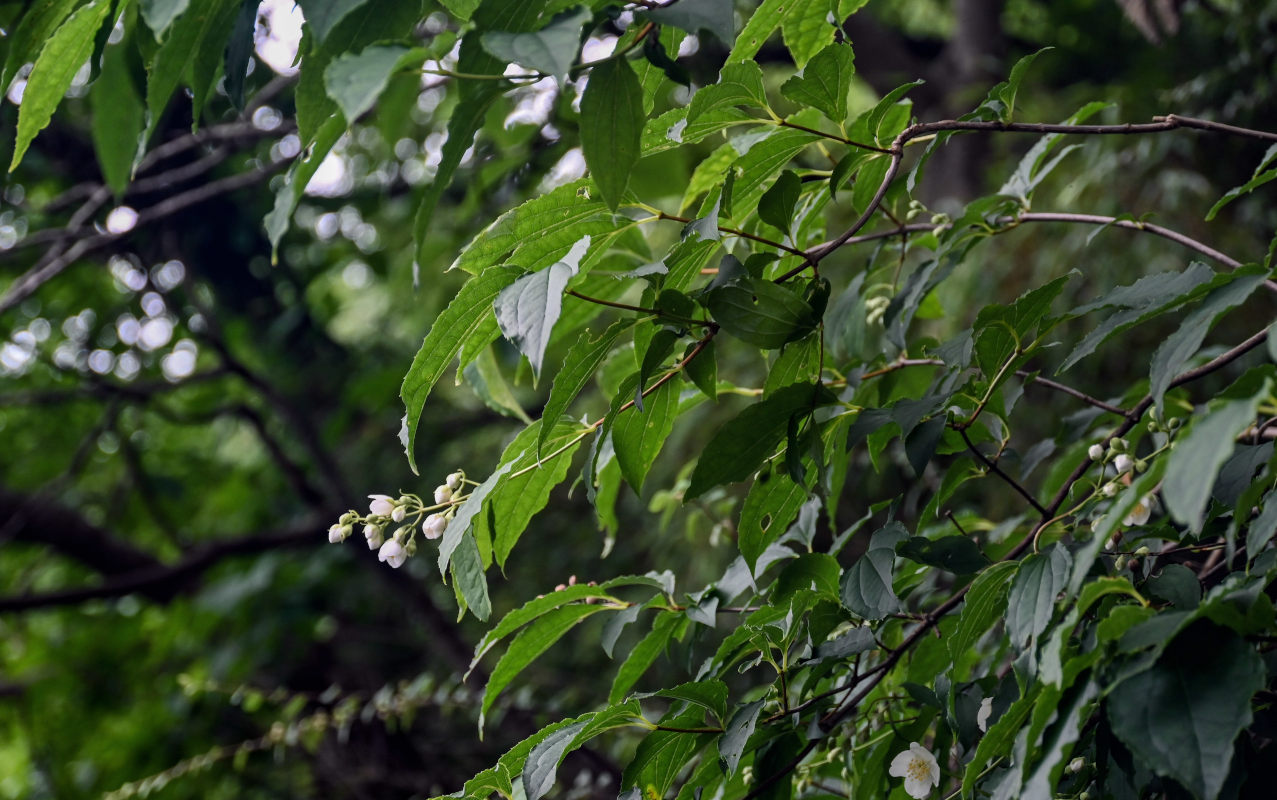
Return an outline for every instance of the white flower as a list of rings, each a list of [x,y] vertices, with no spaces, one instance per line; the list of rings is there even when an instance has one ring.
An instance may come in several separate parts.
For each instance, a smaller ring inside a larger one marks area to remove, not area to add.
[[[332,524],[328,530],[328,539],[330,543],[341,543],[346,537],[343,532],[344,525],[338,524]]]
[[[1123,524],[1128,527],[1145,525],[1150,518],[1155,500],[1153,495],[1149,494],[1141,498],[1127,516],[1123,519]]]
[[[396,523],[402,522],[406,515],[407,511],[405,507],[401,505],[395,507],[390,515],[391,519]]]
[[[981,732],[987,732],[988,722],[992,712],[992,707],[993,699],[987,696],[981,703],[976,716],[976,722],[977,726]]]
[[[368,495],[372,501],[369,507],[371,516],[390,517],[395,509],[394,501],[388,495]]]
[[[433,497],[436,504],[443,504],[451,501],[453,494],[453,489],[445,484],[435,488]]]
[[[435,513],[426,517],[422,524],[422,530],[427,539],[437,539],[442,536],[447,526],[448,520],[443,514]]]
[[[1114,461],[1114,467],[1119,475],[1126,473],[1134,468],[1134,460],[1128,455],[1124,453],[1118,455]]]
[[[370,550],[379,548],[382,544],[384,540],[381,527],[370,523],[365,526],[363,532]]]
[[[940,770],[936,759],[931,753],[916,742],[912,742],[908,750],[902,752],[895,756],[890,765],[889,772],[891,776],[905,778],[904,786],[907,793],[917,800],[922,800],[930,795],[933,786],[938,786],[940,781]]]
[[[381,547],[378,553],[379,561],[386,562],[393,568],[397,568],[401,566],[407,558],[407,553],[399,542],[393,539],[389,539]]]
[[[447,476],[445,483],[448,487],[454,491],[461,487],[463,478],[463,474],[460,470]]]
[[[1093,461],[1099,461],[1103,459],[1105,454],[1105,449],[1099,444],[1092,444],[1088,450],[1088,456]]]

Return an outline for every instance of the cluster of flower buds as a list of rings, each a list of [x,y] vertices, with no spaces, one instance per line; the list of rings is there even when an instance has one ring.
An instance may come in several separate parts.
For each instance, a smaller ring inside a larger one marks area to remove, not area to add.
[[[369,495],[370,502],[367,514],[361,514],[355,510],[348,510],[328,531],[329,542],[339,543],[352,535],[356,526],[361,526],[369,550],[377,550],[379,560],[396,569],[417,552],[416,535],[418,524],[425,538],[434,540],[441,537],[455,514],[457,507],[469,497],[468,488],[477,484],[466,479],[464,471],[459,470],[448,475],[444,483],[434,489],[432,505],[415,494],[405,493],[396,498],[381,494]],[[392,534],[386,534],[390,527],[397,525]]]

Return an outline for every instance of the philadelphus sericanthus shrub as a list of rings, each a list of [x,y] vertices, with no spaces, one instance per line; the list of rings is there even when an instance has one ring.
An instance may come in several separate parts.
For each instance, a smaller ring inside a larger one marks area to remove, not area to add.
[[[359,533],[390,567],[428,557],[470,614],[489,619],[488,568],[520,569],[509,556],[556,486],[580,480],[602,526],[615,533],[618,494],[656,484],[687,502],[734,498],[735,559],[716,582],[687,588],[672,571],[565,586],[503,616],[476,647],[474,662],[500,651],[482,697],[481,722],[528,665],[579,624],[597,625],[617,666],[607,704],[544,727],[459,789],[459,797],[543,797],[566,754],[588,745],[623,752],[622,797],[1222,797],[1271,790],[1274,611],[1269,585],[1277,569],[1273,428],[1277,350],[1264,327],[1226,348],[1199,352],[1214,323],[1251,297],[1272,293],[1272,253],[1229,254],[1142,220],[1031,210],[1035,189],[1065,161],[1079,135],[1186,136],[1277,142],[1276,136],[1173,115],[1138,124],[1092,125],[1098,102],[1056,125],[1016,120],[1016,99],[1031,56],[960,120],[916,121],[905,84],[866,108],[850,105],[856,48],[839,26],[864,0],[662,0],[638,3],[512,0],[301,0],[308,21],[295,100],[304,156],[289,169],[265,228],[277,245],[309,180],[349,123],[372,112],[392,76],[418,70],[446,80],[447,139],[417,212],[417,243],[494,103],[547,76],[580,99],[579,139],[589,175],[505,211],[456,255],[453,267],[471,276],[431,327],[403,382],[404,444],[412,469],[418,422],[433,386],[505,337],[550,389],[542,415],[512,439],[498,462],[449,475],[432,495],[373,495],[367,512],[349,511],[328,532],[334,543]],[[150,28],[146,105],[154,114],[185,79],[197,112],[224,68],[228,94],[242,104],[247,56],[239,0],[184,4],[91,2],[40,5],[44,35],[20,40],[35,62],[20,110],[16,163],[119,12],[128,32]],[[937,342],[926,333],[952,274],[972,269],[983,241],[1024,224],[1055,222],[1120,227],[1160,236],[1184,254],[1183,267],[1120,286],[1065,270],[1018,296],[970,310],[956,334]],[[1014,135],[1035,141],[999,190],[949,217],[929,213],[913,195],[929,157],[954,136]],[[1096,397],[1074,388],[1075,366],[1137,325],[1157,320],[1172,330],[1148,358],[1131,358],[1129,382]],[[865,497],[851,461],[867,453],[874,468],[898,460],[925,488],[921,511],[893,496]],[[630,179],[649,157],[680,148],[695,162],[679,198],[639,196]],[[671,433],[727,397],[697,459],[675,475],[651,470]],[[713,83],[672,92],[689,77],[675,56],[691,35],[728,53]],[[105,174],[127,181],[137,132],[94,127]],[[637,694],[633,689],[673,642],[691,651],[684,682]],[[1043,429],[1033,397],[1062,396],[1076,408],[1036,444],[1017,431]],[[1247,184],[1228,192],[1207,215],[1276,177],[1274,144]],[[1011,511],[995,519],[959,503],[964,485]],[[582,59],[583,41],[619,30],[611,55]],[[793,63],[760,65],[754,57],[775,34]],[[848,496],[870,512],[848,528],[834,524]],[[628,652],[616,646],[625,628],[640,635]],[[101,81],[125,66],[106,53]],[[608,401],[598,414],[584,411],[596,390]]]
[[[452,475],[432,499],[373,497],[369,515],[348,512],[329,535],[340,541],[357,525],[392,568],[426,552],[469,612],[488,619],[487,568],[502,567],[555,486],[581,479],[603,527],[615,529],[618,492],[661,480],[684,501],[734,494],[737,558],[717,582],[688,591],[669,572],[560,587],[504,616],[476,648],[474,662],[503,647],[484,692],[480,723],[527,665],[588,617],[603,617],[603,646],[619,663],[606,707],[549,725],[461,787],[459,797],[543,797],[564,757],[599,737],[642,736],[621,775],[622,797],[988,797],[1228,796],[1266,784],[1274,608],[1267,589],[1276,569],[1273,451],[1264,420],[1277,409],[1271,362],[1243,371],[1232,363],[1268,341],[1265,329],[1209,361],[1196,355],[1214,322],[1256,292],[1271,291],[1270,264],[1245,264],[1174,232],[1130,220],[1030,211],[1033,192],[1069,151],[1065,136],[1222,128],[1175,116],[1136,126],[1087,124],[1100,105],[1088,105],[1061,124],[1019,124],[1012,116],[1027,57],[962,120],[916,123],[904,86],[854,115],[848,104],[855,54],[837,25],[859,2],[768,3],[738,18],[728,0],[688,0],[645,8],[496,3],[452,9],[463,33],[455,69],[426,50],[374,46],[335,59],[324,74],[329,95],[352,116],[367,106],[350,88],[381,84],[389,70],[427,66],[462,76],[504,74],[510,61],[537,77],[582,78],[580,140],[589,175],[507,211],[460,252],[452,266],[472,276],[433,325],[403,382],[405,449],[412,464],[416,426],[433,384],[504,336],[552,386],[541,419],[525,427],[479,484]],[[1204,260],[1112,288],[1077,308],[1057,308],[1072,274],[1062,274],[1004,304],[988,304],[948,341],[927,340],[914,320],[985,239],[1027,222],[1126,226],[1168,237]],[[960,132],[1040,134],[1005,185],[952,219],[928,213],[910,196],[930,153]],[[1065,371],[1133,326],[1169,314],[1182,323],[1152,354],[1142,398],[1123,387],[1104,400],[1038,374]],[[845,531],[833,526],[854,451],[865,447],[876,462],[895,447],[932,488],[920,515],[890,497],[870,498],[870,513]],[[667,439],[690,411],[730,393],[753,399],[711,435],[693,466],[676,476],[649,475]],[[475,110],[525,78],[459,78],[442,164],[421,208],[419,230],[480,121]],[[675,209],[634,194],[629,177],[646,156],[697,144],[703,156]],[[717,80],[666,111],[658,103],[685,74],[671,56],[690,33],[731,48]],[[1081,413],[1031,448],[1014,434],[1037,391],[1065,392]],[[1005,519],[955,518],[947,505],[969,481],[991,482],[1025,510]],[[639,694],[633,688],[676,639],[694,647],[685,683]],[[774,93],[753,55],[778,28],[794,63]],[[578,44],[607,22],[623,28],[612,55],[582,64]],[[766,373],[719,374],[720,351],[763,350]],[[611,400],[604,413],[580,418],[576,400],[594,384]],[[1193,394],[1193,381],[1227,368],[1234,381],[1214,397]],[[1083,338],[1047,353],[1061,322],[1083,320]],[[1273,177],[1274,145],[1249,184],[1226,195],[1223,204]],[[615,649],[623,628],[646,631],[627,654]],[[564,362],[547,364],[547,349],[568,338]],[[673,245],[652,249],[669,225],[679,230]],[[734,615],[726,633],[710,634],[723,614]],[[1031,462],[1052,464],[1030,483]]]

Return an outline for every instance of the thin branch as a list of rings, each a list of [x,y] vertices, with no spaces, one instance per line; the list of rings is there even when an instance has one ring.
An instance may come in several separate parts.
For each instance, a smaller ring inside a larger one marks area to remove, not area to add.
[[[259,183],[289,165],[290,161],[284,160],[264,165],[249,172],[234,175],[196,187],[168,198],[139,212],[134,230],[172,215],[217,196],[235,191]],[[78,240],[64,252],[49,260],[39,263],[14,281],[0,298],[0,313],[6,312],[33,294],[40,286],[60,273],[81,257],[132,233],[131,231],[119,234],[101,233]]]
[[[297,525],[276,531],[210,543],[191,551],[181,560],[173,564],[154,563],[136,570],[121,573],[95,586],[0,598],[0,613],[78,604],[89,600],[120,597],[134,593],[141,593],[153,600],[164,601],[199,587],[196,578],[228,557],[258,554],[280,548],[324,542],[319,533],[322,523],[318,516]]]
[[[1019,377],[1030,381],[1029,385],[1038,384],[1055,391],[1063,393],[1080,400],[1092,406],[1120,416],[1126,416],[1128,412],[1124,409],[1105,402],[1082,392],[1070,386],[1036,375],[1025,370],[1017,370],[1015,374]]]
[[[850,241],[873,216],[898,172],[903,159],[905,146],[909,141],[932,134],[949,131],[1048,133],[1095,135],[1125,135],[1157,133],[1183,128],[1192,128],[1248,137],[1266,141],[1277,141],[1277,134],[1173,115],[1168,115],[1150,123],[1110,125],[1084,125],[945,120],[912,125],[900,133],[891,145],[891,160],[880,186],[860,217],[840,236],[809,251],[807,260],[817,263]]]
[[[998,476],[1026,500],[1036,511],[1045,516],[1049,516],[1046,508],[1021,484],[1002,470],[996,462],[990,459],[978,449],[969,437],[965,426],[951,425],[950,427],[958,432],[971,452],[991,471]]]

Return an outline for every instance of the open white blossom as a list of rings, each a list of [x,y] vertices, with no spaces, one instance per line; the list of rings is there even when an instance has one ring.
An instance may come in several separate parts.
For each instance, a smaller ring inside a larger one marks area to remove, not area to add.
[[[976,716],[976,722],[977,726],[981,732],[987,732],[988,722],[992,713],[993,698],[987,697],[981,703]]]
[[[922,800],[930,795],[932,788],[940,783],[940,771],[936,758],[918,743],[914,741],[907,750],[897,754],[890,764],[889,772],[891,776],[904,778],[904,786],[907,793],[917,800]]]
[[[393,514],[395,507],[394,501],[388,495],[375,494],[377,495],[368,495],[372,502],[369,507],[371,516],[389,517]]]
[[[435,513],[426,517],[422,524],[422,530],[427,539],[437,539],[442,536],[448,524],[448,520],[443,514]]]
[[[399,568],[409,556],[402,545],[394,539],[389,539],[381,547],[378,553],[378,557],[379,561],[386,562],[393,568]]]
[[[1155,502],[1154,495],[1150,494],[1142,497],[1123,520],[1123,524],[1128,527],[1145,525],[1150,518]]]

